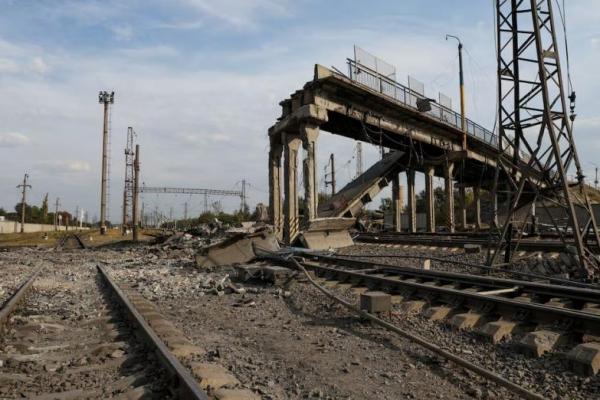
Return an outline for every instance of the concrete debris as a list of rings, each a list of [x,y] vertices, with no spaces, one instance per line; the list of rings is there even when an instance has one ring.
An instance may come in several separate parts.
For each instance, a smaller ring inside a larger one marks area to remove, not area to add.
[[[256,256],[255,247],[271,251],[275,251],[279,250],[279,244],[274,234],[268,228],[264,228],[260,231],[251,233],[243,233],[237,234],[221,242],[203,248],[196,257],[196,265],[202,268],[207,268],[226,265],[232,265],[251,262]]]
[[[295,272],[287,268],[278,266],[268,265],[266,266],[253,264],[255,265],[239,265],[235,266],[235,280],[242,282],[246,282],[256,280],[267,282],[276,285],[281,285],[287,282]]]
[[[349,229],[355,224],[355,218],[319,218],[310,221],[309,226],[300,235],[300,241],[307,249],[321,250],[325,250],[352,246],[354,243],[349,233]]]
[[[243,288],[238,288],[231,282],[229,274],[226,274],[225,276],[219,279],[215,279],[211,277],[206,278],[202,285],[204,292],[210,293],[218,295],[222,295],[228,293],[245,294],[246,290]]]

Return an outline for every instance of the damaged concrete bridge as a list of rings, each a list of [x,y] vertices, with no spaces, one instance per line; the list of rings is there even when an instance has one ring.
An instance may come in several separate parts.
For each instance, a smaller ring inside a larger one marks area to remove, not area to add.
[[[497,135],[467,119],[466,130],[462,131],[460,114],[431,100],[417,90],[411,89],[353,60],[348,60],[349,75],[319,65],[315,66],[313,80],[281,102],[282,115],[269,130],[270,147],[269,160],[270,218],[281,239],[290,246],[299,237],[315,247],[336,247],[350,240],[348,234],[339,233],[352,224],[355,212],[391,183],[393,191],[394,229],[399,231],[402,197],[399,182],[399,173],[406,173],[409,221],[409,232],[416,232],[416,207],[415,172],[425,173],[427,231],[434,232],[436,227],[434,208],[433,177],[442,177],[445,183],[446,205],[446,225],[449,232],[455,231],[454,200],[454,185],[459,187],[461,210],[457,225],[467,227],[465,188],[473,188],[476,206],[476,217],[472,224],[481,226],[480,189],[491,190],[499,156]],[[318,205],[317,171],[315,153],[320,130],[351,139],[379,145],[390,150],[385,157],[334,195],[327,204]],[[300,219],[298,199],[298,156],[303,148],[306,156],[303,162],[305,213]],[[520,168],[529,168],[522,159]],[[494,198],[494,210],[498,201]]]

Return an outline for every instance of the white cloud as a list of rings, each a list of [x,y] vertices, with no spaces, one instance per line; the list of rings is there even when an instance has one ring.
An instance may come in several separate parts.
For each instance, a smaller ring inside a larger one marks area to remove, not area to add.
[[[129,25],[125,25],[123,26],[114,26],[110,28],[114,35],[117,40],[124,41],[128,41],[132,39],[134,35],[133,28]]]
[[[90,171],[91,169],[90,163],[86,161],[67,161],[57,160],[55,161],[48,161],[36,164],[36,170],[41,171],[48,173],[55,173],[59,174],[64,173],[81,173]]]
[[[199,10],[202,14],[222,20],[229,24],[238,28],[254,28],[262,18],[273,16],[285,16],[289,15],[289,9],[292,4],[289,0],[221,0],[217,1],[211,0],[183,0],[188,5]]]
[[[0,134],[0,147],[12,148],[21,146],[26,145],[30,143],[30,138],[25,135],[21,133],[15,132],[8,132],[10,133]]]
[[[0,73],[15,73],[19,71],[19,68],[16,62],[13,60],[5,58],[0,58]]]
[[[47,73],[49,69],[49,67],[46,63],[42,57],[34,57],[30,64],[30,68],[33,72],[38,74],[43,75]]]

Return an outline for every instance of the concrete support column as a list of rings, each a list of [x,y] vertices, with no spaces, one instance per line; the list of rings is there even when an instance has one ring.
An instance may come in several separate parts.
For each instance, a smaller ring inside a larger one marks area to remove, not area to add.
[[[455,231],[454,216],[454,184],[453,177],[454,163],[448,162],[444,167],[445,190],[446,204],[446,226],[449,232],[451,233]]]
[[[393,219],[393,230],[396,232],[400,232],[401,230],[402,204],[403,206],[403,188],[400,184],[400,179],[399,175],[395,175],[392,182],[392,197]]]
[[[317,125],[307,124],[303,124],[300,128],[300,135],[303,142],[303,146],[307,153],[306,168],[304,179],[306,208],[307,212],[306,217],[310,220],[317,218],[318,198],[318,181],[316,175],[316,142],[319,135],[319,128]]]
[[[475,220],[476,230],[480,230],[482,226],[481,211],[480,187],[475,186],[477,187],[473,187],[473,191],[475,208]]]
[[[415,170],[407,170],[406,174],[407,176],[407,188],[409,220],[409,232],[415,233],[417,229],[416,212],[416,203],[415,180]]]
[[[434,166],[427,166],[425,172],[425,194],[426,216],[426,228],[427,232],[435,232],[436,221],[435,220],[434,195],[433,183],[434,171]]]
[[[282,220],[283,210],[281,202],[281,163],[283,150],[283,146],[279,143],[272,143],[269,152],[269,218],[270,222],[274,227],[276,234],[280,240],[282,238]]]
[[[467,230],[467,216],[466,193],[466,189],[463,185],[459,188],[460,206],[461,204],[460,216],[461,226],[463,230]]]
[[[283,240],[286,245],[290,245],[295,238],[298,232],[299,215],[297,183],[297,161],[298,151],[302,142],[298,135],[292,135],[284,133],[283,136],[285,163],[284,161],[284,195],[285,193],[284,207]]]

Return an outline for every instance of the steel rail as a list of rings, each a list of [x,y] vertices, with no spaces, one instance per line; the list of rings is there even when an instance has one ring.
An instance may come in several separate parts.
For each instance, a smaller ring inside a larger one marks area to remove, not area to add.
[[[158,336],[131,302],[115,281],[111,278],[106,269],[97,264],[97,268],[104,279],[115,294],[132,321],[138,327],[141,334],[147,342],[150,347],[154,349],[159,359],[163,365],[170,373],[175,385],[179,390],[179,398],[185,400],[209,400],[208,396],[200,387],[195,379],[191,376],[189,372],[169,350],[162,340]]]
[[[10,316],[16,309],[20,303],[24,299],[28,292],[31,288],[35,280],[43,270],[43,267],[39,267],[17,290],[5,303],[0,311],[0,332],[3,330]]]
[[[307,262],[301,262],[302,265],[310,269],[327,273],[350,280],[376,283],[384,287],[408,288],[416,291],[445,296],[447,298],[463,298],[471,302],[472,308],[476,309],[483,304],[491,305],[500,314],[509,313],[515,309],[526,310],[530,315],[531,319],[543,323],[565,321],[578,321],[576,328],[590,332],[600,333],[600,315],[578,310],[558,307],[545,304],[523,302],[512,298],[466,291],[451,288],[432,285],[418,282],[408,281],[381,276],[371,275],[365,273],[329,267]],[[527,293],[521,287],[521,291]],[[557,293],[554,297],[560,297]],[[525,284],[530,282],[522,282]]]
[[[553,295],[562,294],[576,300],[587,302],[600,302],[600,286],[587,284],[560,279],[551,278],[540,275],[510,271],[458,262],[455,264],[499,272],[504,272],[519,275],[548,279],[551,283],[538,282],[487,276],[435,270],[426,270],[419,268],[390,265],[368,261],[359,260],[355,258],[360,257],[370,258],[374,256],[351,256],[354,258],[339,257],[299,252],[304,257],[332,264],[360,269],[365,268],[392,271],[397,274],[408,274],[429,279],[448,280],[459,280],[465,283],[483,286],[506,287],[518,286],[539,294]],[[422,256],[408,256],[407,258],[429,259],[441,262],[452,263],[452,260],[439,259]]]
[[[85,244],[78,234],[73,234],[74,238],[75,238],[79,245],[82,249],[86,249],[87,248]]]
[[[355,238],[356,241],[365,243],[384,244],[419,245],[423,245],[449,247],[461,247],[467,244],[480,245],[486,248],[489,244],[488,238],[469,237],[457,235],[448,236],[440,233],[438,238],[433,234],[424,236],[420,236],[399,235],[391,233],[378,234],[364,233],[360,233]],[[511,248],[521,251],[547,251],[564,252],[565,248],[565,244],[561,241],[543,240],[526,240],[512,243]],[[596,246],[596,243],[587,243],[591,246]]]

